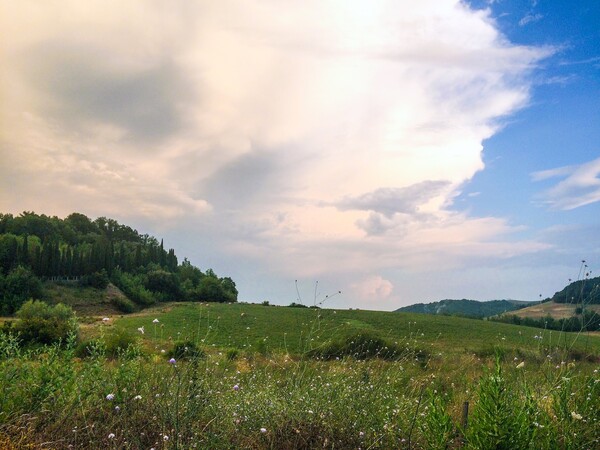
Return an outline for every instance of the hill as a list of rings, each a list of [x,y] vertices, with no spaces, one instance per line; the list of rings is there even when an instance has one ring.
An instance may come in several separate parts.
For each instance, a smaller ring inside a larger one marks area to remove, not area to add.
[[[576,304],[562,303],[558,303],[551,301],[549,302],[538,303],[534,305],[510,312],[511,315],[515,315],[519,317],[537,319],[544,318],[549,316],[555,319],[565,319],[575,316],[578,307]],[[600,314],[600,305],[595,304],[593,305],[587,305],[586,309],[590,311],[594,311]]]
[[[13,315],[27,299],[42,299],[53,295],[45,290],[54,283],[61,283],[66,287],[90,287],[105,290],[111,281],[125,295],[112,295],[111,304],[123,312],[132,312],[157,303],[176,300],[236,302],[238,290],[230,277],[219,277],[210,269],[203,272],[185,259],[180,264],[173,248],[166,251],[162,241],[120,223],[113,219],[102,217],[92,220],[81,213],[73,213],[63,219],[53,216],[39,215],[33,212],[24,212],[18,216],[0,213],[0,314]]]
[[[563,289],[552,296],[550,300],[556,303],[581,304],[600,304],[600,277],[588,278],[589,271],[584,279],[572,282]]]
[[[464,299],[458,300],[445,299],[440,301],[426,304],[420,303],[400,308],[395,312],[407,312],[427,314],[432,314],[455,315],[478,318],[488,317],[519,309],[531,304],[531,302],[512,300],[502,300],[480,301]]]
[[[246,304],[205,303],[201,304],[171,303],[148,309],[136,314],[116,317],[107,324],[101,321],[96,322],[96,331],[87,329],[88,334],[100,333],[100,328],[110,327],[134,332],[145,341],[149,349],[168,348],[177,340],[201,342],[205,347],[219,349],[235,349],[251,351],[298,354],[344,336],[365,332],[380,336],[388,342],[420,349],[431,355],[477,355],[481,357],[493,356],[496,348],[509,354],[516,352],[539,352],[542,344],[551,346],[568,344],[573,348],[591,351],[596,357],[600,356],[600,337],[570,333],[554,333],[518,325],[456,317],[374,311],[314,309]],[[143,327],[145,331],[143,335],[136,331]]]

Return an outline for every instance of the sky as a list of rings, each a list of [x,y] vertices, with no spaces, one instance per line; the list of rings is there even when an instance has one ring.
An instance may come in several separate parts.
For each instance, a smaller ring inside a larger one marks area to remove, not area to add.
[[[0,0],[0,212],[17,214],[28,211],[64,217],[73,212],[113,218],[160,239],[203,270],[209,268],[236,281],[241,301],[286,305],[292,302],[319,303],[326,307],[393,310],[406,305],[449,298],[534,300],[551,295],[579,276],[582,259],[592,273],[600,264],[600,5],[598,1],[527,0],[319,1],[237,0],[208,1]]]

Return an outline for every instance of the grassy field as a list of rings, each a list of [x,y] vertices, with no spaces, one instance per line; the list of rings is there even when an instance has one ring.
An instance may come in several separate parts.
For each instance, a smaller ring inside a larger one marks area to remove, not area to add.
[[[80,330],[84,343],[31,349],[20,348],[12,337],[0,335],[0,448],[157,449],[221,448],[274,449],[439,449],[458,448],[563,449],[600,448],[600,337],[573,333],[561,333],[479,320],[454,317],[367,311],[296,308],[241,304],[195,304],[171,303],[130,315],[87,316]],[[411,350],[387,359],[357,357],[358,352],[324,360],[312,353],[346,337],[353,342],[362,334],[384,339],[388,346]],[[132,344],[113,357],[107,349],[116,341]],[[469,402],[468,426],[464,421],[463,406]]]
[[[85,333],[97,333],[101,327],[117,327],[137,332],[138,328],[144,327],[144,334],[139,334],[149,349],[167,346],[174,341],[191,340],[207,346],[223,349],[230,348],[253,351],[259,348],[270,352],[298,354],[321,345],[333,339],[364,331],[374,332],[391,342],[420,348],[434,355],[471,355],[488,356],[493,355],[496,349],[509,353],[528,352],[536,354],[544,349],[561,346],[591,354],[600,355],[600,338],[586,334],[567,333],[486,321],[456,317],[370,311],[317,309],[281,307],[246,304],[203,304],[173,303],[128,316],[117,316],[107,324],[99,321]],[[159,323],[152,323],[157,318]]]

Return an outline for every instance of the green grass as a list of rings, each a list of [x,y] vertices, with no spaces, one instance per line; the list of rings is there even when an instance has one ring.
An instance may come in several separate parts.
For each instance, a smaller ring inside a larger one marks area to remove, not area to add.
[[[167,304],[134,315],[112,316],[110,322],[99,321],[85,327],[85,335],[96,339],[90,356],[76,357],[75,341],[62,347],[20,348],[14,340],[0,334],[0,448],[159,449],[221,448],[234,449],[307,449],[320,448],[421,449],[450,448],[571,449],[600,447],[600,338],[564,333],[559,343],[559,333],[506,324],[453,317],[397,313],[277,307],[241,304]],[[324,361],[310,357],[307,351],[360,332],[381,337],[404,348],[424,349],[425,359],[406,352],[395,360],[341,358]],[[177,342],[189,341],[202,350],[173,364],[168,359]],[[135,342],[126,333],[132,333],[140,344],[113,353],[115,336],[125,344]],[[462,425],[462,403],[470,403],[469,426],[465,429]]]
[[[509,354],[520,352],[542,353],[553,348],[567,348],[578,352],[579,356],[600,355],[600,337],[584,334],[564,333],[514,325],[455,317],[369,311],[291,308],[243,304],[172,304],[115,320],[115,326],[135,330],[144,326],[143,339],[152,347],[167,345],[171,341],[189,339],[196,340],[209,347],[253,350],[261,340],[270,352],[298,354],[323,344],[329,340],[362,331],[375,331],[387,340],[403,345],[418,346],[432,354],[453,355],[475,354],[481,356],[493,356],[496,350]],[[152,319],[158,319],[161,323],[153,324]]]

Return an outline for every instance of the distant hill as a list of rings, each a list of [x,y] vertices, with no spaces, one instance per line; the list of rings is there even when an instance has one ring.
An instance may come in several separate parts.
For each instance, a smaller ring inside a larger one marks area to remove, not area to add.
[[[400,312],[407,312],[429,314],[455,315],[478,318],[488,317],[519,309],[534,304],[532,302],[513,300],[502,300],[480,301],[464,299],[458,300],[446,299],[439,301],[426,304],[420,303],[400,308],[395,311]]]
[[[600,304],[600,277],[587,278],[572,282],[559,292],[556,292],[550,300],[556,303],[589,304]]]

